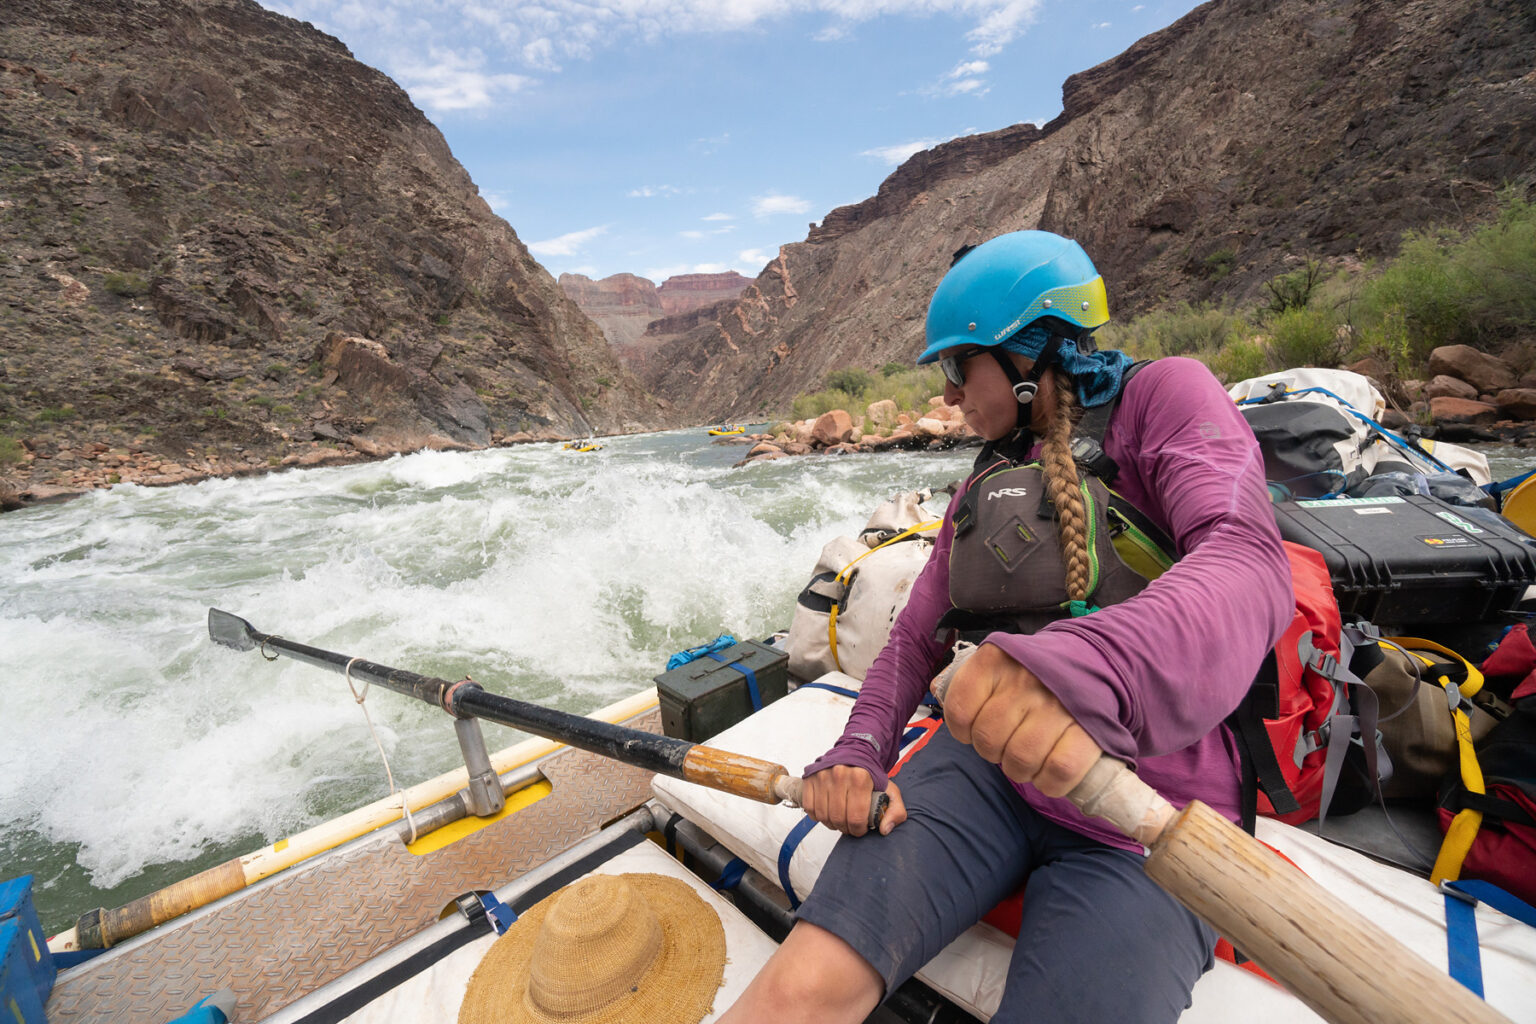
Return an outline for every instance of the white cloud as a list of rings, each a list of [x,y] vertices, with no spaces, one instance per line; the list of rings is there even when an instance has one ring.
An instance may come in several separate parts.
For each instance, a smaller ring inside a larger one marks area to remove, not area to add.
[[[692,240],[700,240],[707,237],[707,233],[700,230],[685,230],[678,233],[681,237]]]
[[[705,215],[702,220],[711,222],[724,221],[731,221],[735,219],[732,215],[720,212]]]
[[[393,63],[390,70],[414,101],[430,112],[439,114],[460,111],[485,111],[532,83],[534,79],[520,74],[494,73],[484,71],[485,57],[478,49],[462,53],[433,47],[428,50],[428,60],[424,62],[407,58]]]
[[[875,158],[889,165],[898,165],[916,153],[930,148],[949,139],[945,138],[926,138],[909,142],[874,148],[863,151],[858,155]]]
[[[1138,4],[1134,6],[1131,9],[1133,13],[1142,11],[1144,9],[1144,5]]]
[[[784,214],[804,214],[810,211],[812,203],[800,197],[770,193],[762,196],[754,197],[752,201],[752,212],[759,218]]]
[[[481,197],[490,207],[493,211],[499,214],[503,214],[510,208],[510,200],[505,194],[494,192],[482,192]]]
[[[742,264],[757,270],[765,266],[774,258],[775,254],[756,248],[741,251],[737,255],[737,260]]]
[[[923,93],[927,95],[945,97],[964,95],[985,96],[991,89],[983,77],[990,69],[990,62],[982,60],[963,61],[941,77],[938,82],[924,89]]]
[[[528,251],[542,258],[575,256],[586,243],[606,232],[609,225],[601,225],[568,233],[554,238],[527,244]]]
[[[694,190],[690,188],[682,188],[670,185],[664,185],[652,186],[648,185],[638,187],[628,192],[627,196],[633,198],[654,198],[658,197],[669,198],[689,194]]]
[[[1098,23],[1093,26],[1095,30],[1103,30],[1112,27],[1112,23],[1107,21]]]
[[[499,50],[524,67],[552,73],[563,59],[588,60],[603,50],[628,40],[653,41],[662,37],[748,31],[798,15],[826,15],[830,20],[812,37],[822,42],[845,38],[854,26],[878,18],[945,16],[971,26],[964,32],[974,56],[985,58],[1000,52],[1033,23],[1044,0],[539,0],[442,0],[430,5],[430,22],[419,0],[264,0],[267,7],[319,25],[384,32],[419,48],[445,36],[452,26],[470,26],[486,47],[499,43]]]

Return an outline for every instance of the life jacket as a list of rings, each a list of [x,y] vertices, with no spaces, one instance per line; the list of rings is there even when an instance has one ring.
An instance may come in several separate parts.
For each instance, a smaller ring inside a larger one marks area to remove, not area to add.
[[[1064,563],[1055,507],[1049,496],[1042,463],[1013,458],[989,444],[978,458],[968,487],[952,515],[954,531],[949,566],[951,608],[937,623],[936,638],[978,641],[990,632],[1034,633],[1050,622],[1127,600],[1174,563],[1174,544],[1150,518],[1109,487],[1119,469],[1102,449],[1103,434],[1120,398],[1088,410],[1076,425],[1072,445],[1087,522],[1090,569],[1086,600],[1074,603],[1066,592]],[[1145,363],[1131,366],[1121,381],[1123,387]]]

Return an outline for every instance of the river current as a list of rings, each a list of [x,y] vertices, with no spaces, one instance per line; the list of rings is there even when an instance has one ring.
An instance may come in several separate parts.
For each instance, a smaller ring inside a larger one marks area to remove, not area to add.
[[[424,674],[474,678],[495,692],[576,712],[590,712],[647,686],[671,653],[727,632],[758,639],[784,627],[827,539],[860,530],[874,507],[899,490],[942,486],[966,473],[975,450],[786,459],[733,468],[746,450],[691,430],[603,439],[601,451],[577,454],[551,443],[470,453],[421,453],[358,466],[294,471],[161,489],[121,486],[69,502],[0,516],[0,877],[31,873],[47,930],[61,930],[85,909],[115,906],[213,864],[249,852],[388,793],[384,768],[365,721],[340,675],[284,659],[275,662],[212,645],[205,630],[208,607],[234,612],[264,632]],[[399,785],[408,786],[462,763],[449,719],[429,707],[377,689],[367,704]],[[1496,480],[1531,466],[1529,450],[1493,449]],[[487,745],[494,751],[522,739],[516,731],[486,723]]]
[[[340,675],[284,659],[272,663],[211,644],[205,627],[209,606],[234,612],[264,632],[421,673],[456,679],[468,674],[495,692],[585,714],[648,686],[671,653],[727,632],[758,639],[786,627],[823,544],[838,533],[857,533],[877,504],[899,490],[941,486],[965,474],[975,450],[786,459],[733,469],[747,449],[714,443],[700,430],[603,439],[601,451],[577,454],[550,443],[470,453],[421,453],[358,466],[295,471],[160,489],[125,486],[0,517],[0,879],[31,873],[47,928],[57,931],[86,909],[122,903],[214,863],[251,851],[388,793],[384,768],[363,716]],[[462,763],[449,718],[426,706],[376,688],[366,702],[399,785],[411,785]],[[494,751],[523,738],[512,729],[486,724],[487,744]]]

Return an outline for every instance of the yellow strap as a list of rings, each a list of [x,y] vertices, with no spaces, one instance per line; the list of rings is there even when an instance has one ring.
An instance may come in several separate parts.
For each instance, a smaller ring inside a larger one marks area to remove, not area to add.
[[[1482,812],[1466,808],[1456,813],[1449,826],[1432,870],[1431,881],[1438,885],[1441,881],[1458,879],[1464,861],[1478,833],[1483,817]],[[1442,666],[1421,654],[1411,653],[1418,650],[1434,651],[1465,666],[1468,678],[1456,690],[1463,699],[1469,698],[1483,687],[1484,678],[1479,670],[1453,651],[1437,643],[1420,638],[1395,637],[1385,639],[1407,650],[1430,671],[1432,679],[1449,692],[1453,686]],[[1471,733],[1470,716],[1459,706],[1452,713],[1457,737],[1462,784],[1468,792],[1481,795],[1486,792],[1484,779],[1477,759]],[[1443,669],[1437,676],[1432,673],[1437,667]]]
[[[838,573],[834,580],[838,584],[846,586],[854,568],[862,559],[887,546],[924,532],[936,529],[941,525],[942,520],[937,519],[922,522],[890,538],[854,559]],[[840,609],[840,603],[833,600],[829,617],[828,635],[829,645],[837,670],[842,671],[838,650],[836,631],[836,623]]]

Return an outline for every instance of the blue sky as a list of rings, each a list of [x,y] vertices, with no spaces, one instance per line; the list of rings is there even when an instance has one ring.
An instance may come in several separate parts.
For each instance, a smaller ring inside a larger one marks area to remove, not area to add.
[[[261,0],[269,8],[310,22],[341,39],[359,59],[389,74],[438,127],[489,202],[551,273],[574,272],[597,278],[628,271],[660,282],[670,275],[735,270],[754,278],[782,244],[798,241],[833,208],[867,199],[906,156],[952,137],[1053,118],[1060,112],[1065,77],[1109,58],[1198,5],[1191,0],[523,0]]]

